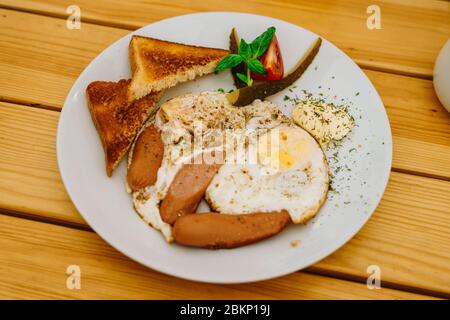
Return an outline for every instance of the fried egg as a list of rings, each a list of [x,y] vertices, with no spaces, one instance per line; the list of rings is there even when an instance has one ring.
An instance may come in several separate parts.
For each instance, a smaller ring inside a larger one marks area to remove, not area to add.
[[[250,149],[256,150],[256,163],[236,164],[227,163],[221,167],[206,191],[206,200],[215,211],[227,214],[236,214],[288,210],[293,223],[305,223],[317,213],[326,198],[329,183],[328,168],[324,153],[316,141],[304,130],[293,125],[284,124],[270,129],[250,145]]]
[[[235,107],[230,105],[224,94],[217,92],[204,92],[195,94],[189,94],[170,100],[161,106],[155,117],[154,123],[160,129],[164,146],[164,154],[155,184],[133,193],[133,205],[143,220],[162,233],[168,242],[173,241],[171,226],[163,221],[159,212],[159,205],[166,195],[171,183],[182,166],[198,156],[215,150],[224,151],[225,156],[224,163],[207,189],[205,198],[212,210],[225,214],[239,214],[287,210],[295,223],[304,223],[316,213],[326,198],[328,187],[328,168],[322,149],[309,133],[298,127],[271,102],[257,100],[245,107]]]

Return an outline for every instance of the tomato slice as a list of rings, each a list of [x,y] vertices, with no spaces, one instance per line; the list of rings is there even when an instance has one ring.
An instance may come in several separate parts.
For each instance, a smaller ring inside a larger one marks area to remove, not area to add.
[[[253,79],[260,80],[279,80],[283,78],[284,72],[284,68],[283,61],[281,53],[276,35],[274,35],[272,41],[267,49],[263,55],[259,57],[259,59],[269,74],[263,75],[252,73],[251,75]]]

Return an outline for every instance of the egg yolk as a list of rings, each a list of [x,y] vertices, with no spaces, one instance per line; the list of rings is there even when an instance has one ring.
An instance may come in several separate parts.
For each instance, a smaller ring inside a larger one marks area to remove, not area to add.
[[[275,169],[285,171],[283,170],[302,168],[307,165],[305,164],[309,158],[309,147],[304,138],[296,133],[294,129],[288,128],[284,128],[282,129],[273,129],[259,138],[258,145],[258,163],[264,166],[269,166]]]
[[[182,106],[178,104],[172,103],[167,103],[161,106],[161,112],[166,121],[170,121],[174,119],[173,118],[177,116],[179,112],[178,111],[182,109]]]

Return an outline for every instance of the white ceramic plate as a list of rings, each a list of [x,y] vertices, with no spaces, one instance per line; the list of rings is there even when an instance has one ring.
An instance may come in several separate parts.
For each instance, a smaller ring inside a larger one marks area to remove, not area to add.
[[[65,102],[59,122],[57,137],[57,155],[60,172],[67,191],[79,212],[94,230],[115,248],[131,258],[153,269],[182,278],[199,281],[219,283],[236,283],[269,279],[302,269],[322,259],[336,250],[353,237],[369,218],[375,209],[384,191],[390,173],[392,153],[391,134],[389,123],[381,100],[372,84],[356,64],[334,45],[325,40],[316,58],[295,86],[270,98],[289,116],[293,105],[283,97],[302,96],[304,90],[338,104],[346,103],[356,120],[356,127],[339,149],[328,152],[337,192],[330,192],[326,203],[316,217],[305,226],[291,226],[279,235],[252,245],[230,250],[205,250],[167,244],[160,233],[145,224],[133,210],[131,198],[125,191],[126,166],[124,160],[111,179],[105,175],[104,156],[100,140],[92,122],[86,102],[85,89],[90,82],[97,80],[115,81],[130,77],[128,54],[129,34],[112,45],[91,62],[76,81]],[[240,36],[250,41],[271,25],[276,26],[286,70],[290,69],[317,36],[312,32],[282,21],[266,17],[246,14],[220,12],[193,14],[167,19],[142,28],[133,33],[189,44],[223,48],[228,48],[228,36],[232,27],[237,27]],[[221,88],[227,90],[234,87],[229,71],[216,75],[210,75],[166,91],[161,101],[184,93]],[[338,151],[337,160],[332,156]]]

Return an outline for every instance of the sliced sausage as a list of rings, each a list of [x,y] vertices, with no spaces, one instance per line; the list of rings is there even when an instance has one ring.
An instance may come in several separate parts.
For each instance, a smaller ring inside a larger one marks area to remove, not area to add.
[[[275,235],[282,231],[290,222],[290,217],[287,211],[284,210],[280,212],[241,214],[236,215],[215,213],[202,213],[183,216],[176,220],[173,229],[173,233],[174,241],[180,244],[189,246],[207,248],[233,248],[255,242]]]
[[[156,182],[158,170],[160,168],[163,157],[164,149],[164,145],[161,136],[160,130],[153,124],[147,126],[139,136],[134,146],[130,167],[128,168],[127,179],[128,184],[132,191],[137,191],[147,186],[152,185]]]
[[[202,163],[200,164],[185,164],[175,176],[169,188],[167,193],[160,206],[160,214],[163,221],[169,224],[173,224],[180,217],[195,212],[199,203],[203,197],[209,184],[214,176],[220,168],[220,164],[208,164]]]

